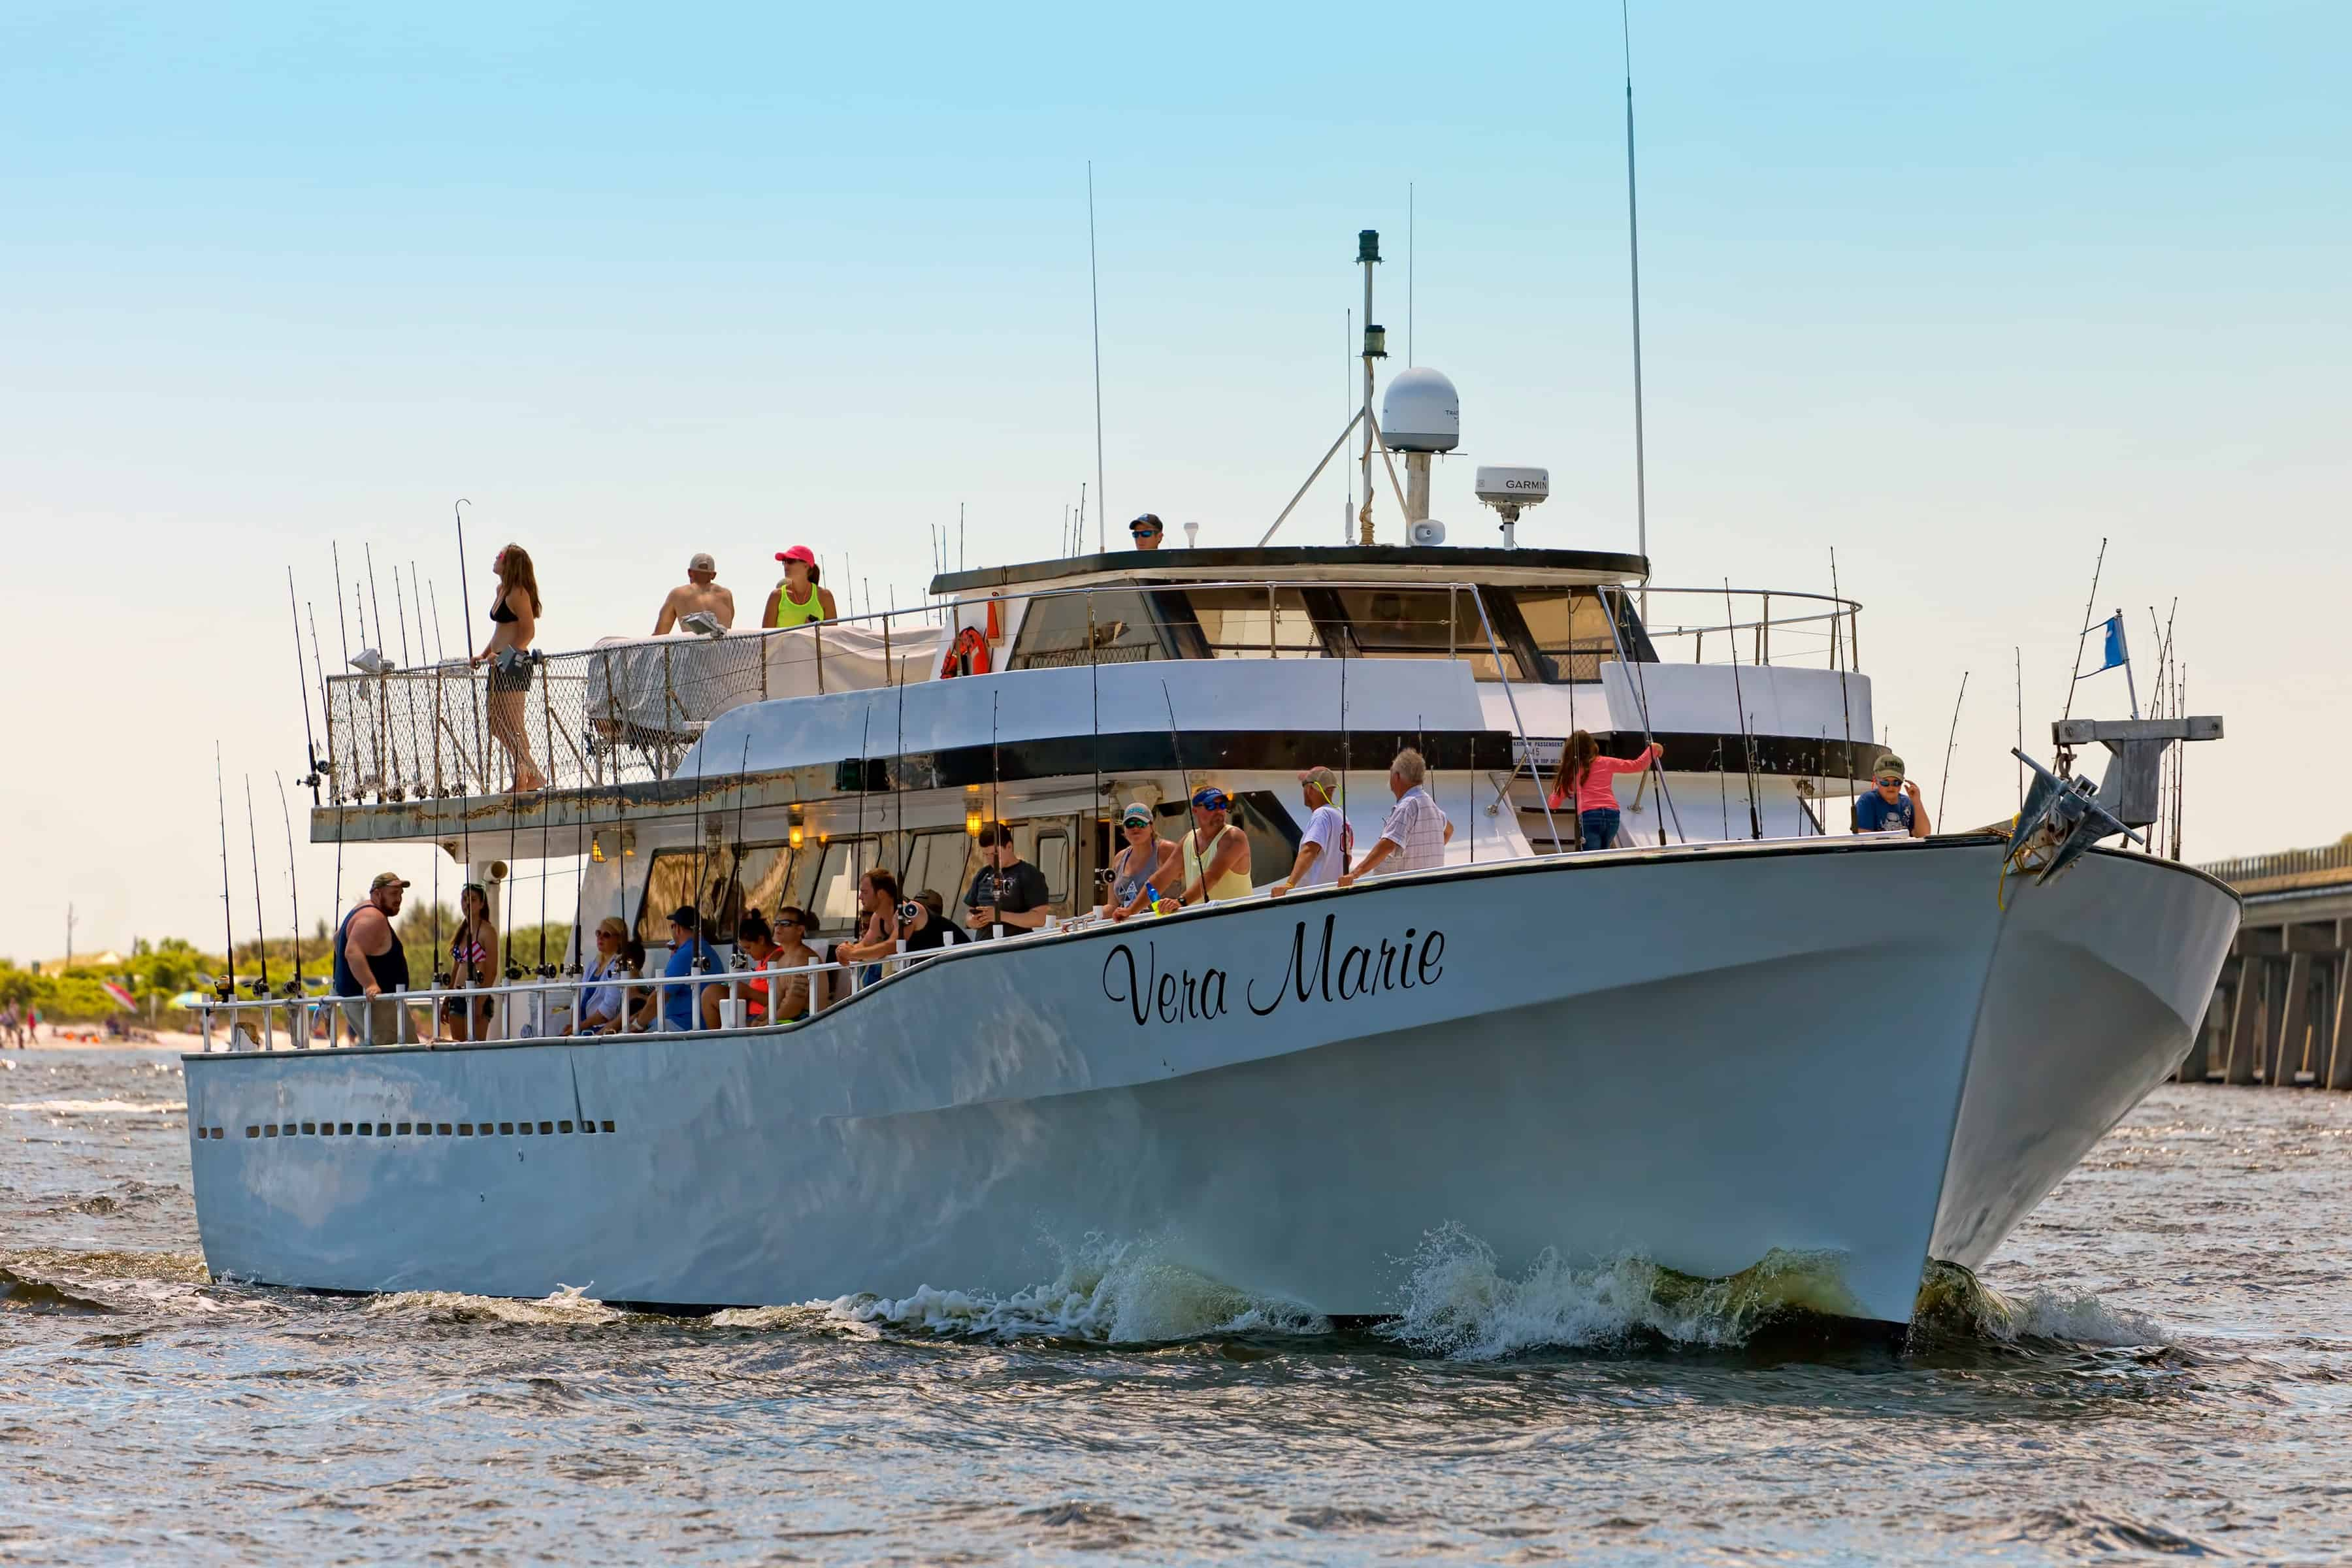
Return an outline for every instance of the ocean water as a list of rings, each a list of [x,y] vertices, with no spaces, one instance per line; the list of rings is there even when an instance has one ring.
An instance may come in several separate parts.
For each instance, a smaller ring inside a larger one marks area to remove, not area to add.
[[[513,1561],[909,1563],[1554,1563],[2124,1562],[2199,1556],[2320,1563],[2352,1552],[2352,1095],[2168,1086],[2107,1137],[1976,1280],[1939,1272],[1907,1344],[1853,1340],[1805,1308],[1836,1288],[1816,1259],[1777,1255],[1732,1282],[1683,1280],[1637,1258],[1501,1271],[1474,1235],[1443,1232],[1399,1266],[1400,1317],[1370,1331],[1242,1294],[1160,1260],[1145,1238],[1069,1237],[1057,1275],[1008,1298],[936,1289],[683,1321],[627,1315],[571,1294],[527,1303],[432,1293],[337,1300],[209,1282],[195,1238],[177,1061],[165,1055],[8,1053],[0,1079],[0,1563]]]

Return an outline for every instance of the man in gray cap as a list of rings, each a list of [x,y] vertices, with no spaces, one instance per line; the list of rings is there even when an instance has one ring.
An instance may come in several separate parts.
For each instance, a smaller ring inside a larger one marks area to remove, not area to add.
[[[661,636],[669,633],[683,616],[700,611],[711,616],[722,630],[731,628],[735,609],[732,593],[716,583],[715,562],[709,552],[698,552],[690,557],[687,573],[688,582],[671,590],[660,610],[653,635]]]
[[[1916,784],[1906,781],[1904,759],[1891,752],[1883,754],[1874,771],[1872,789],[1857,797],[1853,809],[1853,831],[1857,833],[1902,833],[1913,837],[1927,837],[1931,832],[1931,823]]]

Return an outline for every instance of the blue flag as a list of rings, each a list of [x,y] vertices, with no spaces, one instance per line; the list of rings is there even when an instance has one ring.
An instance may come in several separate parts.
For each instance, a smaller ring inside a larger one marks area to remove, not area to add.
[[[2104,623],[2104,646],[2103,663],[2095,673],[2126,664],[2128,660],[2122,614],[2118,612]]]

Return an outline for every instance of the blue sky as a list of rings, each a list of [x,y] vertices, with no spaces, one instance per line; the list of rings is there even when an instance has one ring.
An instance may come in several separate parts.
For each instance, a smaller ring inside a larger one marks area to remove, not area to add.
[[[1096,164],[1109,506],[1201,521],[1204,542],[1254,540],[1347,416],[1354,231],[1383,231],[1381,310],[1400,365],[1410,347],[1461,387],[1467,457],[1440,468],[1435,509],[1466,542],[1491,537],[1467,490],[1476,461],[1549,465],[1558,497],[1522,532],[1528,543],[1633,545],[1619,25],[1613,7],[785,12],[772,8],[47,6],[20,0],[0,16],[0,502],[10,544],[3,630],[27,730],[102,735],[114,705],[180,741],[7,770],[0,803],[20,865],[0,952],[53,953],[71,896],[86,943],[213,924],[209,742],[224,739],[232,776],[299,763],[282,611],[283,565],[329,610],[328,543],[425,567],[454,624],[458,598],[448,502],[470,496],[477,557],[512,536],[541,558],[553,647],[637,626],[696,548],[754,591],[775,548],[804,540],[905,602],[928,572],[929,527],[969,505],[974,559],[1042,555],[1094,468],[1085,184]],[[2352,12],[2315,4],[1761,7],[1637,5],[1653,553],[1661,581],[1824,589],[1833,544],[1895,743],[1937,760],[1961,670],[1973,671],[1951,788],[1955,821],[2008,808],[2012,646],[2023,646],[2030,727],[2052,715],[2098,539],[2113,538],[2105,600],[2144,618],[2178,594],[2194,705],[2231,724],[2192,771],[2192,856],[2324,842],[2352,826],[2334,788],[2298,812],[2240,810],[2237,779],[2285,753],[2341,775],[2344,405],[2352,142],[2338,81]],[[1289,527],[1312,542],[1337,536],[1342,492],[1328,479]]]

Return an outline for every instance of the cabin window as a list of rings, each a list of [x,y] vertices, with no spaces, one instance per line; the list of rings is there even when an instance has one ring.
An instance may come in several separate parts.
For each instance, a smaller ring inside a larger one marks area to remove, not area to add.
[[[1050,902],[1057,911],[1067,910],[1072,869],[1071,841],[1067,830],[1059,826],[1039,831],[1036,835],[1033,859],[1045,877]]]
[[[1551,682],[1588,682],[1600,680],[1600,664],[1615,658],[1617,641],[1622,640],[1630,657],[1640,661],[1655,660],[1629,603],[1621,595],[1616,596],[1622,607],[1614,640],[1607,609],[1600,595],[1587,588],[1557,591],[1517,590],[1512,598],[1541,662],[1541,677]]]
[[[1221,588],[1190,591],[1185,596],[1205,655],[1217,658],[1287,658],[1325,657],[1326,640],[1300,589]]]
[[[1496,679],[1496,659],[1489,648],[1486,621],[1481,617],[1479,597],[1464,590],[1343,589],[1336,591],[1354,654],[1371,657],[1457,658],[1471,662],[1475,679]],[[1494,645],[1503,649],[1501,675],[1512,680],[1525,679],[1520,661],[1505,638],[1497,634]]]
[[[901,884],[909,898],[926,889],[940,893],[950,919],[958,918],[956,909],[969,879],[966,869],[975,852],[973,837],[960,828],[910,835]]]
[[[1059,594],[1030,600],[1023,617],[1008,668],[1015,669],[1086,666],[1089,661],[1087,650],[1091,636],[1095,662],[1116,663],[1147,661],[1169,657],[1152,606],[1144,593],[1120,588],[1084,593]]]
[[[876,864],[882,847],[876,837],[833,838],[820,846],[814,875],[805,906],[820,929],[831,931],[855,928],[861,915],[857,896],[859,878]]]
[[[735,881],[734,850],[725,847],[656,850],[649,857],[636,919],[636,938],[650,946],[667,946],[669,942],[668,915],[679,907],[692,903],[701,913],[706,941],[730,942],[741,906],[741,893]]]

